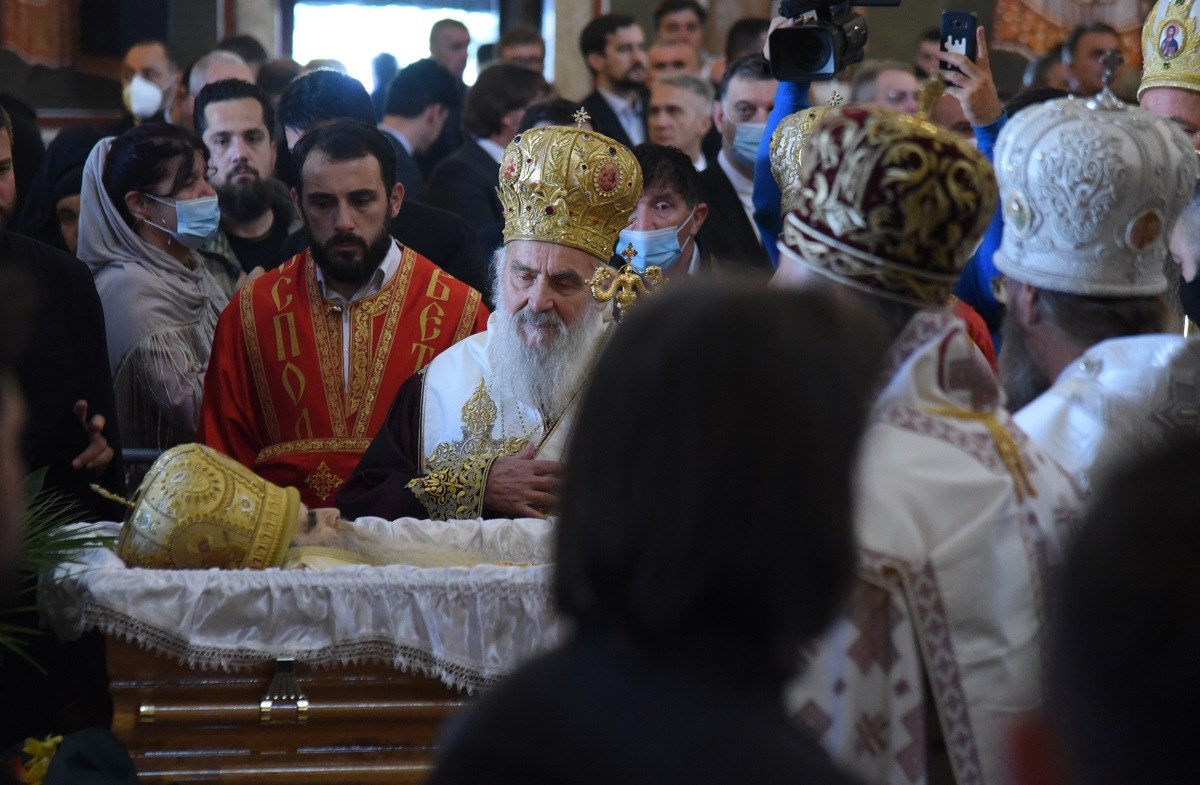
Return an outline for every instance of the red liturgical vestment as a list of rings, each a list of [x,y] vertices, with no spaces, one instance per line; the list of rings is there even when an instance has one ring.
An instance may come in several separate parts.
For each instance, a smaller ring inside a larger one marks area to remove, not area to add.
[[[488,312],[478,292],[454,278],[414,251],[405,247],[396,273],[376,292],[344,307],[322,298],[315,265],[306,251],[243,287],[220,316],[205,381],[198,440],[234,458],[274,484],[298,488],[303,502],[311,507],[332,506],[336,490],[350,474],[381,425],[400,386],[444,349],[486,327]],[[344,342],[349,340],[349,372],[343,366]],[[343,336],[343,323],[349,323],[349,337]]]

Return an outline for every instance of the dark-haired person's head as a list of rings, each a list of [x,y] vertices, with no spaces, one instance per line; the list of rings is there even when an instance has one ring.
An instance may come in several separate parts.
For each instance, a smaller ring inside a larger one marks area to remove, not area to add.
[[[883,343],[861,311],[827,294],[688,282],[675,284],[633,310],[602,351],[583,402],[566,463],[563,510],[557,533],[555,595],[561,611],[583,629],[614,632],[650,654],[677,654],[699,645],[733,649],[746,658],[737,666],[769,679],[786,677],[796,667],[798,647],[817,636],[834,617],[853,577],[854,548],[851,521],[851,474]],[[731,406],[750,414],[730,418]]]
[[[914,68],[919,79],[925,79],[939,71],[940,62],[937,55],[940,50],[940,41],[941,35],[938,27],[925,29],[918,37],[916,50],[914,58]]]
[[[55,183],[50,197],[58,227],[64,244],[69,253],[76,255],[78,248],[78,226],[81,209],[81,197],[83,173],[83,165],[76,165],[63,172]]]
[[[422,153],[429,149],[439,137],[452,110],[458,108],[461,103],[457,80],[441,65],[432,59],[422,59],[406,67],[394,76],[388,87],[383,114],[383,122],[404,134],[416,153]]]
[[[0,106],[0,231],[4,231],[11,221],[16,199],[16,188],[13,155],[13,131],[10,117],[4,109]]]
[[[255,80],[269,59],[267,51],[261,42],[253,36],[248,34],[239,34],[224,38],[217,44],[216,49],[236,53],[250,68]]]
[[[197,131],[210,151],[212,171],[210,181],[217,193],[223,215],[237,225],[259,218],[270,209],[269,183],[273,175],[276,161],[276,150],[271,136],[275,121],[269,98],[262,89],[248,82],[232,79],[205,85],[196,97],[194,118]]]
[[[444,67],[431,59],[423,59],[411,64],[398,72],[389,85],[385,107],[385,115],[396,115],[407,118],[415,118],[434,106],[446,111],[459,107],[460,101],[456,80]]]
[[[707,20],[707,11],[695,0],[662,0],[653,13],[656,40],[682,40],[699,52],[703,48],[704,26]]]
[[[1052,47],[1043,55],[1029,62],[1023,74],[1022,83],[1024,89],[1041,88],[1054,88],[1066,92],[1069,88],[1063,61],[1063,43]]]
[[[358,120],[340,119],[313,128],[300,139],[292,152],[297,186],[292,192],[293,200],[304,219],[311,255],[332,287],[349,297],[373,276],[393,246],[389,231],[390,221],[398,214],[404,193],[403,186],[396,181],[394,148],[384,135],[372,124]]]
[[[736,20],[727,33],[724,52],[725,60],[729,63],[746,56],[762,53],[769,27],[769,20],[762,18],[749,17]]]
[[[399,64],[396,58],[392,53],[382,52],[372,59],[372,71],[376,86],[383,85],[387,85],[391,80],[399,71]]]
[[[277,109],[281,96],[286,89],[298,76],[301,69],[300,64],[289,58],[281,58],[268,61],[260,70],[256,82],[269,96],[273,107]]]
[[[619,14],[606,14],[593,19],[581,30],[579,42],[581,53],[588,69],[600,87],[620,95],[625,95],[643,86],[647,80],[648,66],[644,32],[633,17]]]
[[[132,45],[126,52],[122,61],[121,78],[124,106],[138,121],[150,119],[160,114],[166,105],[169,93],[173,93],[180,76],[179,67],[172,53],[162,41],[146,40]]]
[[[1194,710],[1200,699],[1200,571],[1200,533],[1192,506],[1181,502],[1181,494],[1200,473],[1200,442],[1193,438],[1137,460],[1098,485],[1088,513],[1068,551],[1050,602],[1044,716],[1023,725],[1015,735],[1016,781],[1022,785],[1056,782],[1077,785],[1126,785],[1131,782],[1182,785],[1200,782],[1200,760],[1193,748],[1200,726]]]
[[[207,181],[208,150],[199,138],[186,129],[163,123],[144,123],[125,132],[113,140],[107,154],[101,179],[105,193],[130,228],[137,231],[140,225],[148,225],[169,233],[176,225],[174,202],[214,196],[215,192]]]
[[[551,125],[568,126],[575,126],[577,122],[575,116],[581,107],[578,103],[564,98],[554,98],[531,105],[521,119],[518,130],[523,132],[532,128]],[[593,128],[590,121],[584,121],[580,127]]]
[[[301,136],[316,125],[338,119],[354,119],[373,125],[375,121],[374,107],[369,94],[359,81],[345,74],[330,69],[319,69],[310,72],[292,81],[284,91],[279,101],[278,116],[289,151],[293,149]]]
[[[708,205],[702,201],[700,177],[688,155],[677,148],[653,143],[643,143],[632,150],[643,172],[643,190],[628,226],[622,231],[617,243],[618,252],[630,245],[642,256],[640,264],[657,266],[669,276],[688,275],[691,260],[694,256],[696,236],[708,216]],[[674,231],[674,243],[670,237],[654,239],[665,229]],[[636,256],[633,264],[639,266]]]
[[[1113,27],[1103,22],[1093,22],[1079,25],[1073,29],[1063,43],[1062,55],[1065,75],[1072,93],[1081,96],[1089,96],[1099,92],[1103,85],[1102,79],[1104,67],[1100,60],[1109,49],[1120,49],[1120,37]]]
[[[505,31],[497,44],[497,56],[500,61],[518,65],[540,74],[544,72],[545,48],[545,41],[536,29],[528,26],[515,26]]]
[[[713,111],[713,121],[722,137],[722,150],[731,164],[747,177],[752,177],[758,148],[768,115],[773,108],[778,83],[771,72],[769,64],[759,53],[729,63],[725,70]]]
[[[528,108],[545,97],[548,90],[547,84],[540,74],[510,63],[496,63],[483,70],[473,86],[467,91],[462,110],[462,123],[464,131],[474,137],[490,139],[503,146],[508,144],[516,134],[522,118]]]

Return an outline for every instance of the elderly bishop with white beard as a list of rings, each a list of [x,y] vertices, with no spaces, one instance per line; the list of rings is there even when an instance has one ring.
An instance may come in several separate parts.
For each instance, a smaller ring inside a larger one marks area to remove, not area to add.
[[[400,389],[384,425],[337,496],[337,505],[347,519],[365,516],[446,519],[542,517],[557,510],[561,462],[583,386],[610,322],[608,307],[594,300],[588,281],[611,257],[618,236],[638,202],[643,179],[637,160],[625,147],[603,135],[580,128],[551,126],[533,129],[516,137],[508,147],[500,167],[498,192],[504,207],[504,245],[493,258],[497,307],[485,331],[450,347]]]

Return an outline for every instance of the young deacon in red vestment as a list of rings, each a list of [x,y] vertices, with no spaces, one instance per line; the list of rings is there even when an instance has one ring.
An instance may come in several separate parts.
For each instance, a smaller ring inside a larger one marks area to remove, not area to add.
[[[293,153],[301,187],[292,195],[305,220],[309,249],[241,288],[219,318],[205,382],[198,441],[231,456],[274,484],[297,487],[306,505],[328,507],[381,425],[401,384],[450,345],[486,327],[488,313],[479,293],[389,237],[388,226],[401,207],[403,187],[395,181],[394,149],[378,130],[362,122],[344,120],[313,130],[300,140]]]

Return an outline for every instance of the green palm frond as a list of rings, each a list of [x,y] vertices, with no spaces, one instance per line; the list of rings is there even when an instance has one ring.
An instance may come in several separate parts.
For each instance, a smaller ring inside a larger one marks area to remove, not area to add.
[[[101,538],[87,532],[68,529],[68,524],[78,522],[83,516],[76,502],[60,491],[43,490],[46,468],[41,468],[27,477],[25,483],[25,496],[24,533],[21,546],[20,572],[16,600],[28,602],[21,607],[10,607],[0,611],[0,615],[14,615],[36,608],[34,596],[38,576],[63,564],[77,561],[79,554],[83,549],[112,546],[112,538]],[[42,630],[0,621],[0,650],[7,650],[40,667],[30,659],[26,651],[26,638],[46,633]]]

